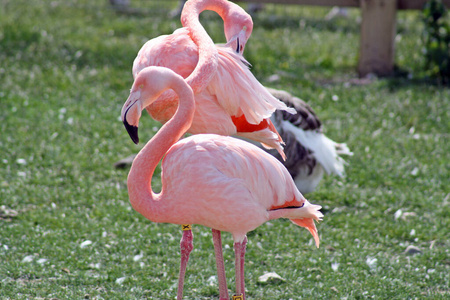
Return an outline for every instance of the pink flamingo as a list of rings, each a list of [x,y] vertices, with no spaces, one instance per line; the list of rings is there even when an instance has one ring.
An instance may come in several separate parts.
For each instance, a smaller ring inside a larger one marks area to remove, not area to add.
[[[283,109],[294,113],[295,111],[273,97],[254,77],[248,69],[248,63],[236,53],[245,50],[245,44],[253,29],[251,17],[239,6],[224,0],[193,0],[186,3],[181,18],[182,24],[187,27],[176,30],[173,34],[152,39],[143,46],[133,64],[133,75],[137,82],[141,71],[149,66],[165,66],[182,75],[193,89],[195,94],[196,108],[193,122],[189,129],[189,133],[213,133],[225,135],[237,134],[260,142],[268,148],[274,148],[285,158],[281,145],[282,140],[268,117],[277,109]],[[204,10],[214,10],[224,19],[224,27],[229,47],[215,47],[213,43],[198,20],[199,14]],[[153,118],[164,123],[171,118],[177,107],[177,96],[171,91],[167,91],[152,104],[147,109]],[[225,272],[220,264],[222,255],[220,232],[213,230],[213,237],[218,265],[219,290],[226,290]],[[183,236],[180,243],[182,264],[187,264],[192,245],[192,233],[189,226],[184,226]],[[138,143],[137,121],[128,131],[134,142]]]
[[[188,132],[193,134],[204,133],[211,133],[225,135],[240,135],[262,143],[269,148],[275,148],[284,157],[281,145],[282,141],[270,119],[271,114],[277,109],[296,112],[270,94],[256,79],[248,69],[248,64],[237,52],[244,51],[245,44],[252,31],[253,25],[251,18],[242,8],[231,2],[224,0],[193,0],[186,3],[182,12],[181,21],[184,27],[176,30],[173,34],[157,37],[147,42],[140,50],[133,64],[133,75],[136,80],[142,69],[151,66],[161,66],[168,67],[184,77],[194,91],[196,104],[196,109],[193,122]],[[198,19],[200,13],[205,10],[214,10],[223,18],[225,33],[228,40],[228,45],[235,47],[236,52],[229,47],[216,47],[205,31]],[[173,92],[168,91],[146,109],[153,118],[163,123],[171,118],[177,108],[177,98]],[[134,141],[138,142],[137,135]]]
[[[128,121],[138,119],[142,109],[155,101],[165,90],[172,89],[179,97],[179,105],[175,114],[143,148],[135,158],[128,177],[128,191],[131,204],[134,209],[148,219],[154,222],[181,224],[200,224],[221,231],[231,232],[234,240],[236,277],[236,293],[245,299],[244,270],[244,259],[247,238],[245,234],[269,220],[288,217],[292,222],[309,230],[313,236],[317,247],[319,246],[319,237],[313,220],[321,220],[320,206],[311,204],[299,192],[285,167],[275,158],[257,147],[244,141],[224,136],[209,134],[195,135],[178,141],[189,128],[194,118],[195,106],[193,91],[181,76],[167,68],[151,67],[143,70],[133,85],[129,97],[122,110],[122,119],[127,129],[134,126]],[[162,189],[158,195],[153,192],[151,186],[151,180],[156,167],[163,157],[161,177]],[[182,299],[184,275],[183,265],[180,269],[179,287],[177,299]],[[220,299],[228,299],[228,291],[220,291]]]

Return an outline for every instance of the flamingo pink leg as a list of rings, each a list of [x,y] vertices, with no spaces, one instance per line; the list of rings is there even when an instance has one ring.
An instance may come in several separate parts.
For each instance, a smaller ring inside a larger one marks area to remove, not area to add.
[[[184,280],[190,253],[193,248],[193,236],[191,228],[191,225],[182,225],[183,233],[182,238],[180,242],[181,258],[180,271],[179,276],[178,287],[177,300],[182,300],[183,296],[183,292]]]
[[[215,252],[217,270],[218,276],[219,290],[219,294],[220,300],[228,300],[229,298],[227,285],[226,278],[222,248],[221,232],[218,230],[212,229],[213,240]]]
[[[236,288],[236,294],[237,296],[242,295],[242,299],[246,300],[245,299],[245,284],[244,267],[246,247],[247,241],[247,237],[245,236],[243,241],[234,243],[235,256],[235,260]]]

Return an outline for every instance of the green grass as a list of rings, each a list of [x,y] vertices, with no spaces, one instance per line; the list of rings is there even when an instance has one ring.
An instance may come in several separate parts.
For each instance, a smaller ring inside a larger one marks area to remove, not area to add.
[[[46,1],[2,0],[0,7],[0,299],[175,299],[179,263],[179,227],[174,225],[151,223],[132,210],[126,191],[127,170],[114,170],[113,162],[140,150],[130,140],[119,119],[121,107],[132,84],[131,67],[133,59],[144,42],[150,38],[169,33],[180,26],[179,20],[165,17],[176,2],[168,2],[155,8],[157,2],[131,1],[135,7],[143,8],[144,14],[117,14],[103,1]],[[308,101],[323,121],[328,136],[337,141],[345,141],[356,154],[348,160],[347,178],[327,177],[308,199],[324,206],[325,218],[318,226],[322,242],[320,249],[314,249],[309,233],[285,220],[275,220],[250,233],[246,263],[246,284],[249,299],[412,299],[419,298],[448,299],[450,292],[450,226],[449,187],[450,149],[449,144],[450,90],[436,85],[424,76],[420,37],[422,28],[418,12],[399,12],[396,63],[409,74],[409,78],[379,79],[363,86],[355,81],[359,41],[358,10],[351,10],[350,19],[323,21],[328,9],[290,6],[286,8],[270,6],[254,19],[255,29],[246,49],[246,56],[253,65],[253,73],[266,85],[287,90]],[[195,246],[188,269],[185,299],[214,299],[218,297],[218,285],[206,283],[216,273],[210,231],[195,225]],[[231,235],[224,234],[226,269],[230,291],[234,291],[234,258]],[[201,19],[215,41],[224,42],[222,24],[214,14],[205,14]],[[257,279],[267,271],[276,272],[287,280],[282,283],[258,284]],[[142,119],[141,139],[150,139],[157,124],[146,115]],[[408,256],[404,252],[408,244],[419,247],[423,254]],[[272,74],[279,74],[279,81],[268,82]],[[93,244],[81,249],[80,244],[88,239]],[[155,178],[154,187],[158,188],[160,178]]]

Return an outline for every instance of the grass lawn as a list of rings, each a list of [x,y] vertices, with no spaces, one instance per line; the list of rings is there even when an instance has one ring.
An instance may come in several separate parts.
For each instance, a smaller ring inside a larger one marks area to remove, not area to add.
[[[128,201],[126,186],[127,170],[114,169],[113,162],[140,150],[131,141],[118,118],[132,83],[131,68],[134,57],[145,41],[180,27],[179,19],[167,17],[167,12],[177,4],[172,1],[130,1],[142,13],[120,14],[113,11],[106,0],[1,0],[0,8],[0,299],[175,299],[179,263],[180,226],[152,223],[133,211]],[[246,283],[248,299],[424,299],[448,299],[450,295],[450,121],[450,89],[436,85],[423,72],[420,12],[400,12],[396,42],[396,63],[410,75],[403,78],[376,79],[366,85],[355,79],[359,43],[358,10],[350,10],[350,18],[324,21],[328,8],[267,6],[266,10],[254,18],[255,29],[245,51],[257,78],[267,86],[284,89],[308,101],[323,121],[327,135],[334,140],[347,143],[355,155],[348,159],[347,178],[327,177],[307,199],[324,207],[325,219],[318,226],[321,239],[321,248],[316,250],[308,232],[283,219],[270,222],[250,233],[246,259]],[[208,228],[194,226],[195,243],[186,279],[185,299],[217,299],[218,293],[211,234]],[[234,292],[234,255],[231,235],[224,233],[223,238],[229,289]],[[215,41],[224,42],[222,23],[215,14],[204,13],[201,20]],[[142,141],[149,140],[160,125],[143,113],[140,135]],[[258,277],[266,272],[275,272],[284,278],[283,282],[258,283]],[[422,253],[411,255],[404,253],[408,246],[418,247]],[[159,179],[157,175],[153,187],[159,189]]]

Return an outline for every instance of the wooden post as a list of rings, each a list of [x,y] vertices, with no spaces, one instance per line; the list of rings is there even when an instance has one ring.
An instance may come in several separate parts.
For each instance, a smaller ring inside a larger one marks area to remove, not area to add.
[[[397,0],[361,0],[361,9],[362,17],[360,41],[360,54],[358,68],[359,77],[363,77],[370,73],[374,73],[378,76],[386,76],[392,74],[394,67],[394,57],[396,26],[396,20]]]

